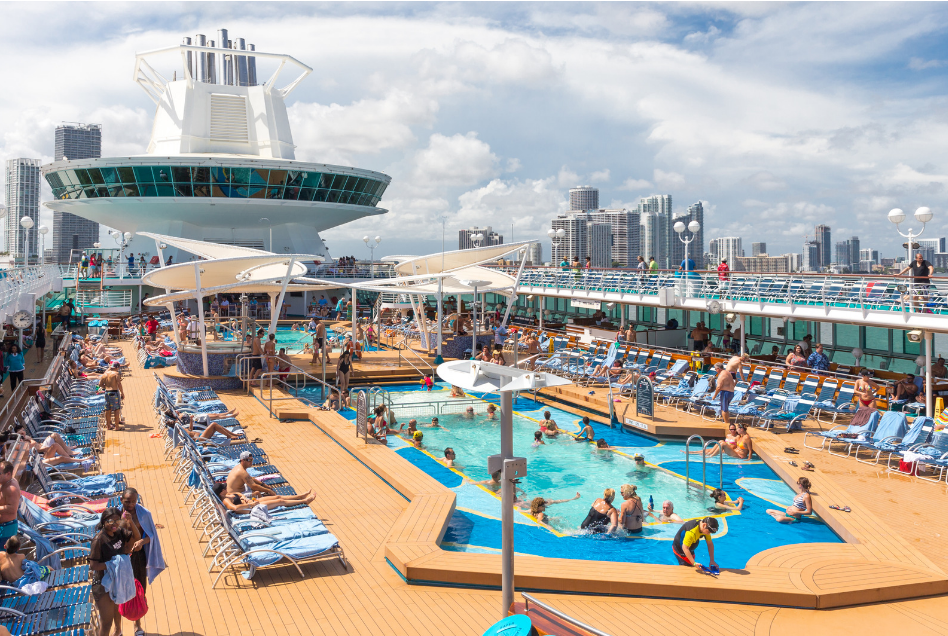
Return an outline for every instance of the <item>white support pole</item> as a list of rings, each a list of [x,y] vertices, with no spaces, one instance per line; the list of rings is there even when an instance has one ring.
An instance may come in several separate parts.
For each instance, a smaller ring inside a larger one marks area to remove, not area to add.
[[[274,294],[270,294],[271,300],[271,316],[268,335],[275,333],[278,319],[285,297],[286,290],[290,279],[292,275],[292,270],[295,263],[295,259],[290,259],[288,265],[287,272],[283,279],[277,303],[274,303]]]
[[[929,331],[924,332],[926,368],[925,371],[925,409],[927,417],[933,417],[933,380],[931,371],[932,365],[932,344],[933,334]]]
[[[472,358],[477,356],[477,308],[476,304],[477,296],[477,287],[473,286],[473,291],[471,312],[472,326],[472,346],[471,350]]]
[[[740,353],[742,357],[746,353],[745,344],[745,338],[746,334],[745,323],[745,319],[744,315],[740,315]]]
[[[539,316],[539,329],[542,331],[544,328],[544,297],[537,295],[538,306]]]
[[[514,600],[514,513],[515,487],[512,476],[508,478],[506,468],[506,460],[513,458],[512,411],[512,393],[508,391],[500,391],[501,420],[501,456],[505,463],[502,476],[502,613],[505,619]]]
[[[172,337],[176,345],[176,347],[180,348],[179,336],[178,335],[177,324],[175,323],[174,302],[170,302],[165,305],[169,310],[171,314],[172,320]]]
[[[518,297],[517,294],[517,289],[526,263],[529,250],[525,247],[517,275],[513,284],[506,311],[503,319],[502,326],[506,328],[511,311],[511,310]]]
[[[442,351],[443,329],[442,323],[444,318],[443,313],[443,277],[438,277],[438,284],[437,307],[437,337],[436,364],[440,364],[443,362]]]
[[[195,261],[194,264],[195,282],[196,280],[195,299],[197,304],[199,319],[199,332],[201,344],[201,348],[203,371],[205,377],[209,375],[209,370],[207,350],[207,343],[204,312],[201,289],[200,268],[200,261]]]

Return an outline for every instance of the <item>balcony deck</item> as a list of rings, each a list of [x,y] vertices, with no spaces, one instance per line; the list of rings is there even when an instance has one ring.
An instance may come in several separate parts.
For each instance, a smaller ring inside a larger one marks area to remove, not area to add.
[[[313,487],[318,494],[313,506],[345,548],[352,567],[345,572],[335,561],[303,564],[304,580],[289,565],[261,570],[252,582],[228,573],[215,591],[188,514],[162,454],[162,441],[150,437],[154,420],[150,402],[154,386],[151,372],[134,367],[126,380],[128,430],[110,434],[102,460],[106,471],[124,471],[163,527],[161,537],[169,567],[148,590],[151,610],[144,622],[147,633],[189,634],[480,634],[500,616],[500,591],[406,583],[385,558],[426,574],[445,565],[458,576],[457,566],[494,582],[500,572],[490,555],[459,554],[446,564],[436,542],[453,503],[443,487],[382,446],[357,444],[350,426],[333,414],[306,410],[314,422],[272,420],[260,400],[238,393],[221,396],[229,406],[239,408],[251,435],[262,437],[269,457],[298,489]],[[656,622],[675,629],[720,634],[845,634],[905,630],[925,634],[948,634],[948,596],[879,603],[893,590],[883,585],[926,580],[913,596],[938,591],[948,568],[948,555],[938,529],[948,523],[948,507],[938,504],[946,488],[805,449],[796,459],[810,459],[818,466],[813,478],[820,512],[862,541],[829,554],[817,546],[804,554],[775,550],[757,556],[745,574],[736,572],[716,581],[679,567],[603,565],[612,570],[652,569],[638,578],[661,578],[676,598],[632,598],[581,594],[611,591],[579,584],[581,573],[557,571],[559,563],[535,557],[517,558],[518,584],[529,583],[520,576],[538,573],[569,575],[572,594],[537,593],[536,597],[611,635],[653,633]],[[835,604],[870,603],[828,611],[748,604],[778,594],[784,597],[825,597]],[[792,471],[792,467],[773,459],[786,444],[802,448],[798,434],[780,436],[754,431],[755,440],[777,471]],[[713,585],[716,593],[734,590],[717,602],[694,601]],[[851,505],[853,515],[824,510],[829,501]],[[766,570],[771,583],[753,587],[745,581]],[[866,568],[852,565],[873,562],[875,581]],[[479,564],[469,565],[472,556],[486,556]]]

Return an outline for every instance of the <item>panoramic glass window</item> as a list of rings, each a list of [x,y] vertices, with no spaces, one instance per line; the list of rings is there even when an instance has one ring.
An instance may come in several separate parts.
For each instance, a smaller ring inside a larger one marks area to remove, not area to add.
[[[133,166],[61,170],[47,174],[46,179],[57,199],[69,199],[123,197],[189,197],[250,198],[329,202],[375,207],[388,185],[384,182],[364,177],[292,170],[237,167]]]

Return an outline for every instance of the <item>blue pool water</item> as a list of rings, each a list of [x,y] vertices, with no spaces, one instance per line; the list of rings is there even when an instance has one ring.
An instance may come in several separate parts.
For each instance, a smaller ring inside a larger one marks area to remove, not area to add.
[[[769,508],[787,508],[796,493],[762,462],[724,459],[723,486],[732,499],[745,498],[743,511],[722,513],[711,508],[707,490],[684,484],[684,443],[663,441],[593,423],[597,438],[605,438],[615,450],[596,450],[592,444],[576,442],[566,433],[537,447],[532,442],[543,412],[548,409],[562,430],[578,433],[580,417],[520,397],[514,404],[514,453],[528,459],[528,475],[519,483],[525,503],[515,518],[516,552],[543,556],[594,560],[674,564],[670,543],[679,525],[649,523],[640,535],[621,537],[586,534],[578,528],[593,502],[607,488],[616,489],[615,507],[621,506],[620,486],[633,483],[646,506],[651,495],[658,510],[665,498],[675,503],[675,511],[685,519],[712,515],[719,516],[720,530],[713,538],[718,562],[725,567],[743,567],[751,556],[769,548],[787,544],[819,542],[839,543],[840,539],[816,517],[790,525],[776,523],[765,511]],[[485,418],[487,401],[476,402],[474,419],[446,411],[463,411],[471,401],[449,399],[447,386],[439,385],[430,394],[416,386],[403,386],[391,391],[393,410],[400,424],[413,416],[423,425],[436,414],[444,428],[420,428],[424,434],[423,449],[416,449],[400,438],[389,437],[389,447],[457,493],[457,507],[441,546],[447,550],[480,552],[500,551],[500,498],[486,487],[475,482],[487,480],[486,457],[499,452],[499,421]],[[548,507],[550,526],[539,525],[529,514],[529,500],[539,495],[547,499],[567,499],[580,492],[580,499]],[[438,461],[448,445],[456,450],[458,468],[451,470]],[[719,484],[719,462],[715,457],[707,463],[707,481],[711,487]],[[691,461],[691,478],[700,480],[701,461]],[[632,458],[637,452],[646,457],[646,469],[638,469]]]

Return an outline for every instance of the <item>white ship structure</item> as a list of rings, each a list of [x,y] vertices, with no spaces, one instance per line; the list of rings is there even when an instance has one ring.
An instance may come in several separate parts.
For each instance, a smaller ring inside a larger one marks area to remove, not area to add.
[[[226,30],[221,29],[215,42],[200,34],[178,46],[137,54],[133,78],[156,104],[154,123],[146,155],[59,161],[42,166],[42,173],[52,189],[54,200],[46,203],[50,209],[75,214],[127,233],[147,232],[284,253],[307,253],[331,258],[319,232],[363,217],[387,213],[378,205],[391,179],[386,174],[357,168],[297,161],[285,100],[312,69],[289,55],[260,52],[242,39],[230,40]],[[154,57],[180,54],[182,72],[167,80],[149,63]],[[277,69],[265,82],[257,83],[257,58],[276,61]],[[127,251],[153,253],[154,241],[133,238]],[[294,78],[279,89],[278,82],[292,69]]]

